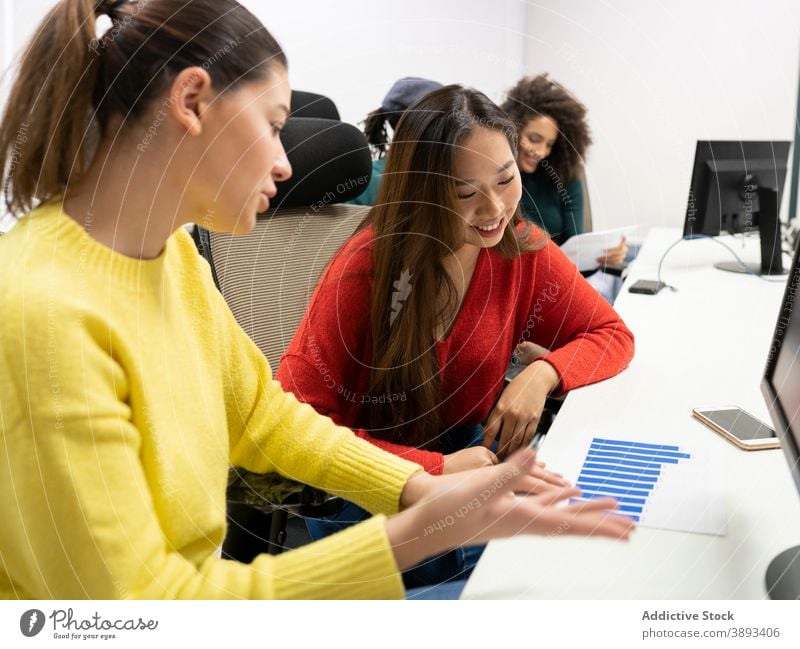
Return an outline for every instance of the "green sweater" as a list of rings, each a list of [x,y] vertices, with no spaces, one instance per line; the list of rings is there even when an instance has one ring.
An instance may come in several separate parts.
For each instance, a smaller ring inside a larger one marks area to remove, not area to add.
[[[356,198],[348,202],[349,204],[373,206],[376,204],[386,159],[383,158],[372,161],[372,174],[370,182],[364,192]]]
[[[521,173],[523,188],[522,205],[524,216],[549,233],[554,242],[559,246],[572,236],[583,232],[584,209],[583,202],[583,188],[581,182],[577,179],[572,180],[564,185],[554,182],[545,169],[540,169],[531,174]]]

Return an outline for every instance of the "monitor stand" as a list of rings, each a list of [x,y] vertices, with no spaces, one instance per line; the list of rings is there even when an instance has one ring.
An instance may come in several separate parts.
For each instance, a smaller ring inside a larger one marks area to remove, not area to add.
[[[770,599],[781,600],[795,600],[800,599],[800,546],[795,546],[779,554],[770,562],[766,574],[766,587]]]
[[[737,261],[717,262],[714,267],[724,271],[740,273],[752,273],[758,275],[785,275],[789,272],[783,268],[780,226],[778,211],[778,204],[777,191],[768,188],[758,187],[757,192],[759,201],[758,226],[760,236],[761,264],[745,263],[747,270]]]
[[[778,272],[764,272],[762,265],[757,263],[732,261],[730,262],[727,261],[714,263],[714,267],[720,270],[743,274],[754,274],[760,276],[782,276],[788,274],[788,270],[784,269]]]

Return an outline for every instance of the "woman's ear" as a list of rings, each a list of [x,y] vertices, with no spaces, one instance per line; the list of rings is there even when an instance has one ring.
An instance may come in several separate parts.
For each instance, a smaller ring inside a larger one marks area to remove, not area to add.
[[[168,105],[168,111],[186,131],[188,135],[198,136],[202,131],[202,115],[213,99],[214,95],[210,76],[206,70],[199,66],[195,66],[184,69],[176,76],[171,85],[167,101]]]

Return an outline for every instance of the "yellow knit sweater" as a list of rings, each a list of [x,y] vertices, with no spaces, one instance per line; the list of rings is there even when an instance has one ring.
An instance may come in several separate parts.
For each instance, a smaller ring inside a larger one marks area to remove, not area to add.
[[[0,240],[0,427],[3,436],[0,446],[0,598],[402,598],[403,588],[381,516],[309,546],[276,557],[260,556],[249,566],[218,558],[225,531],[225,492],[229,463],[257,472],[276,472],[354,501],[374,513],[395,513],[405,481],[420,467],[383,452],[282,391],[262,354],[238,325],[212,282],[210,271],[183,228],[174,234],[157,260],[125,258],[99,243],[55,205],[36,209]]]

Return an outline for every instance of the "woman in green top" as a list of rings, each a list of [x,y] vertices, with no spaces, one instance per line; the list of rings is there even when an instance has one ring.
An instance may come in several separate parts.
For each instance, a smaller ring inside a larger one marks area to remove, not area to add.
[[[585,153],[592,141],[586,119],[586,108],[560,86],[544,75],[522,78],[509,92],[502,108],[519,127],[518,153],[517,160],[523,184],[522,206],[526,217],[547,231],[559,246],[569,238],[583,232],[584,210],[583,186],[579,177]],[[600,266],[621,264],[628,252],[624,237],[619,245],[606,251],[606,255],[598,259]]]

